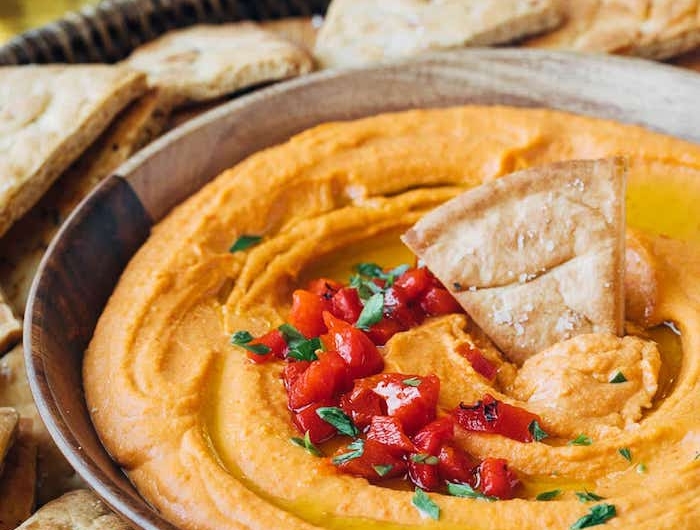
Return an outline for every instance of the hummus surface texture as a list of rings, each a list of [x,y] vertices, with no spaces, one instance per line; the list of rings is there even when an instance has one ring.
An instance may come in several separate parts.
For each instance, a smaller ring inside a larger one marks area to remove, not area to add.
[[[567,529],[590,509],[573,492],[591,490],[616,507],[617,515],[606,523],[609,528],[700,529],[700,263],[700,146],[627,125],[553,111],[499,107],[463,107],[387,114],[351,122],[325,124],[299,134],[286,143],[257,153],[212,181],[163,220],[128,265],[100,320],[84,360],[84,387],[92,419],[105,446],[148,501],[181,528],[400,528],[418,526],[467,529]],[[322,274],[346,280],[354,263],[372,260],[389,267],[413,260],[397,236],[430,210],[468,188],[522,168],[568,159],[599,158],[617,154],[629,156],[627,279],[628,335],[623,338],[597,334],[583,335],[555,345],[518,366],[501,361],[497,350],[483,350],[501,365],[496,380],[489,384],[455,349],[461,344],[484,337],[465,315],[440,316],[393,337],[382,350],[387,371],[439,375],[441,382],[439,412],[478,399],[485,393],[539,414],[552,437],[538,443],[522,443],[493,434],[459,433],[456,442],[475,456],[505,458],[525,484],[518,499],[489,502],[430,493],[441,510],[440,521],[428,521],[410,504],[414,492],[403,486],[389,487],[339,473],[327,458],[316,458],[289,442],[298,434],[289,418],[279,362],[254,366],[228,338],[242,328],[258,336],[286,321],[293,289]],[[262,235],[262,243],[243,252],[229,253],[230,244],[243,234]],[[629,376],[625,385],[611,385],[606,381],[617,369]],[[538,493],[559,488],[563,494],[548,502],[535,500]],[[591,437],[591,445],[568,444],[580,433]],[[629,448],[631,462],[620,454],[620,448]]]

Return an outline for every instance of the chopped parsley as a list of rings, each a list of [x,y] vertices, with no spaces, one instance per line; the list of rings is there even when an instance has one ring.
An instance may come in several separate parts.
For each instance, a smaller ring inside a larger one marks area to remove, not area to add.
[[[229,249],[229,252],[233,253],[245,250],[254,246],[258,244],[262,240],[262,236],[248,235],[242,235],[235,241]]]
[[[541,493],[536,496],[536,500],[541,501],[549,501],[554,499],[560,495],[562,490],[556,489],[555,490],[547,491]]]
[[[416,377],[412,377],[403,380],[402,383],[408,386],[414,387],[418,387],[421,383],[422,381],[420,378]]]
[[[549,436],[540,426],[537,420],[534,420],[529,424],[528,429],[534,440],[539,442]]]
[[[353,422],[351,418],[347,416],[343,410],[337,407],[320,407],[316,410],[316,414],[323,420],[337,429],[339,433],[355,438],[359,435],[359,431]]]
[[[574,492],[579,501],[584,503],[587,502],[592,502],[597,501],[604,500],[604,497],[598,495],[592,492],[585,490],[582,492]]]
[[[619,454],[628,461],[631,462],[632,460],[631,452],[629,448],[626,447],[618,449]]]
[[[587,515],[583,516],[570,526],[570,530],[579,530],[585,528],[603,524],[612,518],[616,515],[616,509],[614,505],[608,504],[601,504],[591,507]]]
[[[263,344],[248,344],[255,338],[247,331],[244,330],[233,333],[230,340],[231,344],[239,346],[257,355],[265,355],[271,352],[271,348]]]
[[[347,448],[349,451],[333,457],[332,462],[335,465],[340,465],[348,462],[351,460],[361,457],[364,453],[364,440],[358,438],[348,445]]]
[[[636,468],[636,472],[639,474],[643,474],[647,472],[647,466],[643,463],[639,463]]]
[[[389,464],[385,465],[372,465],[372,466],[374,470],[377,474],[378,476],[383,477],[387,475],[393,468],[393,465]]]
[[[587,446],[591,445],[593,442],[591,438],[584,434],[580,434],[574,439],[569,441],[567,445],[572,445]]]
[[[369,327],[379,322],[383,318],[384,302],[384,294],[380,292],[372,295],[370,298],[365,301],[364,307],[358,318],[357,322],[355,323],[355,327],[364,330],[368,330]]]
[[[290,358],[303,361],[313,361],[318,359],[316,351],[322,349],[322,344],[319,338],[306,339],[295,327],[287,323],[277,327],[288,346],[287,358]]]
[[[434,520],[438,520],[440,516],[440,508],[420,487],[416,487],[414,495],[411,502],[414,507],[417,508],[423,517],[428,517]]]
[[[622,372],[618,370],[614,375],[609,381],[609,383],[613,383],[614,384],[626,382],[628,381],[627,379]]]
[[[410,267],[409,265],[405,264],[400,265],[386,272],[376,263],[359,263],[355,268],[355,269],[359,275],[372,279],[377,278],[385,281],[385,287],[391,287],[396,279],[397,278],[407,271]]]
[[[359,275],[354,275],[350,277],[349,286],[356,289],[361,300],[367,300],[374,294],[383,292],[381,288],[371,280],[364,279]]]
[[[439,463],[439,459],[435,456],[424,453],[419,453],[415,454],[411,454],[410,459],[412,462],[430,465],[436,465]]]
[[[289,439],[293,444],[305,449],[309,453],[315,456],[320,457],[324,456],[323,454],[317,446],[311,442],[309,432],[307,430],[303,438],[297,437],[293,437]]]
[[[450,495],[458,497],[475,499],[488,501],[489,502],[498,501],[497,497],[488,496],[466,484],[447,482],[447,490]]]

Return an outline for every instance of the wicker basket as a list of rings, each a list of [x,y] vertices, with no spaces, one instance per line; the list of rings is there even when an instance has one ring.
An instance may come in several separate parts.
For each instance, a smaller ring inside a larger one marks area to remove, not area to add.
[[[129,55],[135,47],[159,36],[168,30],[200,23],[218,23],[241,20],[267,20],[293,16],[307,16],[324,13],[330,0],[104,0],[98,6],[67,14],[64,18],[39,28],[19,35],[0,48],[0,65],[39,63],[63,63],[116,62]]]

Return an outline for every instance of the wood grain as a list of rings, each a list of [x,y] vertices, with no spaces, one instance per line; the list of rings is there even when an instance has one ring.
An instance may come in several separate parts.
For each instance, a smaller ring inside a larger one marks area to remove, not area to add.
[[[72,215],[44,258],[28,304],[24,341],[28,346],[27,363],[33,391],[43,420],[64,454],[101,498],[136,525],[146,529],[173,528],[143,501],[103,449],[90,422],[81,390],[81,359],[99,315],[126,262],[148,235],[152,219],[158,221],[173,207],[219,173],[255,151],[280,142],[299,131],[325,121],[351,119],[387,111],[419,107],[440,107],[471,103],[547,107],[637,124],[700,143],[700,106],[696,105],[700,89],[700,76],[671,67],[625,58],[584,56],[528,50],[483,50],[473,49],[427,56],[411,62],[355,71],[325,72],[264,89],[230,102],[192,120],[158,140],[120,167],[117,175],[110,178]]]

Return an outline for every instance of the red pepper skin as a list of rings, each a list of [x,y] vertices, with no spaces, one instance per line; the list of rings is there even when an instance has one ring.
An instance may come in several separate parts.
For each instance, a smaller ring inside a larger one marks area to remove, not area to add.
[[[498,370],[497,366],[484,356],[482,352],[477,348],[467,343],[466,343],[459,346],[457,351],[469,361],[475,371],[488,380],[491,381],[496,377]]]
[[[334,316],[354,325],[357,321],[363,308],[363,306],[356,289],[348,287],[343,287],[335,293],[331,300],[331,312]]]
[[[429,464],[416,462],[411,459],[411,456],[420,456],[414,453],[415,454],[409,456],[408,463],[408,474],[411,481],[417,486],[426,491],[437,491],[441,489],[442,483],[439,474],[439,469],[437,464]]]
[[[434,420],[423,427],[413,436],[413,441],[418,451],[432,455],[437,456],[442,446],[452,441],[454,436],[454,421],[452,417],[447,416]]]
[[[364,448],[361,456],[337,465],[338,469],[345,473],[364,478],[373,483],[379,482],[386,479],[403,476],[406,471],[406,462],[393,454],[389,447],[373,440],[368,439],[364,441]],[[392,466],[383,476],[378,473],[374,466]],[[351,450],[344,446],[339,448],[335,454],[337,456],[344,454]]]
[[[334,280],[326,278],[319,278],[309,282],[306,290],[311,292],[328,300],[330,300],[343,286],[343,284]]]
[[[292,297],[292,306],[290,311],[289,320],[290,324],[296,328],[307,338],[314,338],[326,333],[327,329],[322,316],[324,311],[330,310],[331,306],[330,301],[320,296],[309,291],[299,289],[294,291]]]
[[[360,430],[370,425],[373,417],[386,415],[387,412],[385,400],[368,388],[356,387],[350,392],[342,395],[340,401],[340,407],[353,421]]]
[[[480,465],[478,469],[479,485],[481,492],[488,496],[496,497],[503,500],[515,498],[515,493],[520,482],[515,473],[509,469],[505,459],[493,458],[486,458]]]
[[[347,366],[337,352],[328,352],[321,354],[318,360],[312,361],[304,372],[292,384],[288,393],[288,402],[290,410],[297,410],[314,402],[318,402],[334,398],[348,388],[349,382]]]
[[[476,470],[478,463],[475,459],[461,449],[448,444],[441,447],[438,457],[440,461],[438,465],[440,478],[444,481],[468,484],[473,487],[476,483]]]
[[[420,301],[420,307],[427,316],[437,316],[455,313],[459,313],[463,312],[462,308],[450,293],[446,289],[435,287],[431,287],[422,297]]]
[[[397,321],[384,317],[380,321],[369,328],[366,333],[375,345],[385,345],[393,335],[403,330]]]
[[[419,299],[433,284],[433,279],[426,268],[413,268],[408,270],[398,277],[394,284],[404,291],[406,302],[413,302]]]
[[[386,446],[395,456],[399,457],[404,456],[410,452],[415,452],[416,450],[414,445],[408,437],[403,431],[401,424],[398,419],[390,416],[374,416],[371,420],[370,426],[367,435],[367,439],[376,441]]]
[[[349,374],[352,379],[360,378],[381,372],[384,366],[384,360],[374,344],[363,331],[334,316],[329,312],[323,312],[323,318],[328,330],[328,334],[321,337],[322,342],[327,350],[336,350],[345,361],[349,368]]]
[[[337,429],[319,417],[315,410],[321,407],[334,406],[333,400],[326,400],[324,401],[312,403],[296,412],[292,413],[294,423],[301,435],[308,431],[311,442],[315,444],[321,443],[331,438],[337,434]]]
[[[299,361],[295,362],[286,363],[282,372],[282,377],[286,391],[289,395],[294,384],[310,365],[311,361]]]
[[[466,430],[471,431],[499,434],[521,442],[532,442],[533,438],[529,428],[533,421],[537,421],[541,425],[542,421],[539,416],[521,408],[497,400],[487,393],[483,399],[472,406],[461,405],[451,412],[457,423]]]

